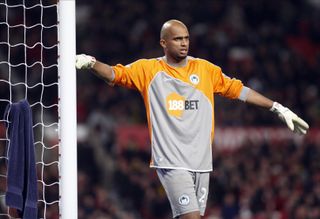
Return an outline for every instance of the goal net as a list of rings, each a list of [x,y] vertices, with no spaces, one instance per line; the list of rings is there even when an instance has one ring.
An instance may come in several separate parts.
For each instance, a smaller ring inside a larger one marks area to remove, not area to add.
[[[8,119],[3,116],[7,105],[25,99],[29,102],[32,111],[33,121],[34,143],[36,155],[36,164],[38,183],[38,218],[50,219],[61,217],[61,179],[61,156],[60,110],[59,65],[59,6],[58,1],[46,0],[0,0],[0,117],[0,218],[16,218],[15,212],[7,207],[5,201],[5,195],[7,184],[8,153],[10,146],[6,124],[10,125]]]

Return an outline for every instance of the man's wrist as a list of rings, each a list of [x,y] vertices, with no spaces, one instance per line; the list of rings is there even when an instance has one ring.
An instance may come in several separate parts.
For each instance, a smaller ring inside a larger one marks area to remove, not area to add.
[[[90,62],[88,66],[90,69],[94,67],[92,66],[94,66],[96,62],[96,58],[92,56],[88,56],[90,57]]]
[[[269,110],[273,112],[275,112],[279,111],[279,109],[278,111],[279,107],[283,106],[282,105],[275,101],[274,101],[271,108]]]

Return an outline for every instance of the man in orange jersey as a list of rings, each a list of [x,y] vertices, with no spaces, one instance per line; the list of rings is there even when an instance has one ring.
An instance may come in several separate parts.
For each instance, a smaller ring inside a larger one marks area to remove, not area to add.
[[[92,69],[95,74],[110,84],[115,84],[136,89],[142,94],[146,109],[148,125],[150,134],[152,151],[150,167],[155,168],[170,202],[174,218],[191,219],[200,219],[204,214],[207,201],[209,185],[209,174],[212,169],[212,154],[211,149],[214,133],[214,93],[232,99],[237,99],[269,109],[277,114],[287,125],[291,130],[300,134],[305,134],[309,128],[308,124],[287,108],[276,102],[243,85],[241,81],[227,76],[222,72],[221,68],[205,60],[188,56],[189,46],[189,35],[187,27],[179,20],[169,20],[163,24],[160,36],[160,44],[164,51],[164,56],[152,59],[141,59],[126,66],[119,64],[115,66],[110,66],[97,60],[93,57],[85,54],[77,55],[76,60],[76,68],[81,69]]]

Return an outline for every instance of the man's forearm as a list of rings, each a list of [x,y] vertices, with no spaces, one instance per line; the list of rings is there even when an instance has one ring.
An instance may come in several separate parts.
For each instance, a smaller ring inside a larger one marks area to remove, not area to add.
[[[92,69],[95,74],[96,75],[101,78],[105,81],[109,83],[113,81],[114,79],[114,73],[111,67],[107,64],[101,62],[97,60],[93,66]]]
[[[246,102],[259,106],[269,109],[273,106],[273,101],[270,99],[257,92],[254,90],[250,89],[247,95],[247,97]]]
[[[114,79],[115,76],[113,70],[109,65],[99,61],[94,57],[89,55],[83,54],[78,54],[80,55],[76,55],[76,68],[79,69],[92,69],[95,74],[96,75],[101,78],[108,83],[112,83]]]

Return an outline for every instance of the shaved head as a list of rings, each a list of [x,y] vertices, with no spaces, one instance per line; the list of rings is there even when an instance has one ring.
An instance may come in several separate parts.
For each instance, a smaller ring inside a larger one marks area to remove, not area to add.
[[[186,29],[187,31],[187,29],[186,25],[182,22],[178,20],[172,19],[173,20],[169,20],[164,23],[161,29],[160,35],[160,39],[166,39],[170,34],[172,30],[172,28],[177,27],[182,27]]]
[[[160,36],[160,44],[162,47],[164,51],[167,62],[172,64],[177,65],[185,63],[186,58],[188,54],[189,46],[189,35],[188,30],[185,24],[181,21],[172,19],[173,20],[169,20],[164,23],[161,29]]]

